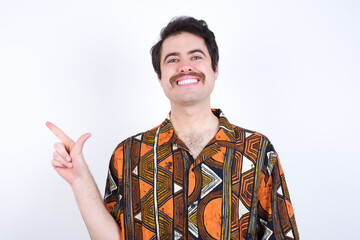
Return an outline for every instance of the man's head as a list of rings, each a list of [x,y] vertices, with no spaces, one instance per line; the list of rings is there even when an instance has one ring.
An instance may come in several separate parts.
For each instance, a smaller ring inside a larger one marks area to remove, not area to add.
[[[161,56],[161,51],[163,43],[168,37],[180,34],[185,32],[193,34],[198,36],[204,39],[206,45],[211,58],[212,70],[216,71],[218,63],[219,57],[218,48],[215,40],[215,36],[213,32],[209,29],[206,22],[202,20],[198,20],[192,17],[187,17],[181,16],[173,19],[166,27],[161,30],[159,42],[154,45],[151,49],[152,59],[152,63],[155,71],[161,80],[161,70],[160,66]]]

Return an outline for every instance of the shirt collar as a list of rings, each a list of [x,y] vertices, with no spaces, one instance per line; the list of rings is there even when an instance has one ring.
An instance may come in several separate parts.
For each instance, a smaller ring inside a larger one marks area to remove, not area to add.
[[[236,138],[234,129],[220,109],[211,109],[214,115],[219,118],[219,127],[218,131],[213,139],[208,144],[215,144],[219,146],[222,146],[235,148]],[[164,121],[160,126],[158,141],[158,147],[166,143],[176,143],[180,146],[187,150],[188,150],[186,146],[176,134],[170,120],[170,112],[167,117]]]

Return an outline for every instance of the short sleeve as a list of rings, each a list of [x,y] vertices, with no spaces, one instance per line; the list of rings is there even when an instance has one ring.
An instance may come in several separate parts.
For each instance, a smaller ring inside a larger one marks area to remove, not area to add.
[[[115,150],[111,157],[109,165],[108,174],[107,178],[106,183],[104,198],[104,202],[106,207],[109,212],[120,226],[121,229],[122,225],[123,205],[123,183],[122,179],[123,173],[123,143],[120,143]]]
[[[258,209],[260,229],[259,233],[263,236],[267,235],[272,239],[299,239],[298,231],[287,185],[285,180],[285,176],[283,171],[277,154],[272,144],[269,142],[266,148],[266,152],[260,180],[258,203]]]

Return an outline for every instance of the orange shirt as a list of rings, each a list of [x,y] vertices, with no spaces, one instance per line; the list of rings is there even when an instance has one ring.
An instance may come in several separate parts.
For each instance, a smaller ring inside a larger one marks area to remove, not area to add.
[[[122,239],[280,239],[299,239],[298,233],[288,190],[282,170],[276,152],[267,138],[261,134],[231,125],[219,109],[214,109],[213,113],[219,118],[219,129],[215,137],[209,142],[196,159],[193,159],[186,145],[176,135],[169,118],[156,128],[129,138],[118,145],[111,158],[104,199],[107,208],[121,228]]]

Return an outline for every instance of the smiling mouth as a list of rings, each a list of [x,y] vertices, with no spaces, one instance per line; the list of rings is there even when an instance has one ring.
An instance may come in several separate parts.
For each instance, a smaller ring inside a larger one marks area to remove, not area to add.
[[[173,87],[176,85],[180,86],[187,85],[196,84],[200,82],[204,83],[205,81],[205,75],[201,72],[191,72],[189,73],[182,73],[175,75],[170,78],[170,83]]]
[[[183,79],[185,80],[181,80],[176,82],[178,86],[179,85],[183,85],[195,83],[199,82],[199,79]]]

